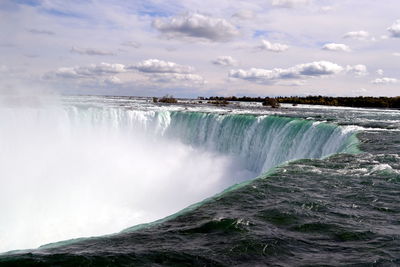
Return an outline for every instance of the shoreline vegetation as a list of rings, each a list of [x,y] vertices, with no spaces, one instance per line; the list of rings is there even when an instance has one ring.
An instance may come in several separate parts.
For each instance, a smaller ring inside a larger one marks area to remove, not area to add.
[[[365,97],[361,96],[355,97],[336,97],[324,96],[318,95],[320,96],[313,96],[297,97],[299,96],[284,97],[280,96],[276,97],[250,97],[246,96],[238,97],[234,96],[224,97],[220,96],[202,97],[198,97],[197,100],[199,104],[206,103],[221,106],[226,106],[233,102],[257,102],[262,103],[263,106],[268,106],[274,108],[279,108],[282,103],[291,104],[295,106],[299,104],[314,105],[336,106],[368,108],[385,108],[400,109],[400,96],[394,97],[371,97],[369,96]],[[178,103],[178,100],[171,95],[166,95],[161,98],[153,97],[153,103],[169,103],[171,104]]]
[[[338,106],[352,107],[371,108],[389,108],[400,109],[400,96],[396,97],[365,97],[361,96],[357,97],[333,97],[323,96],[319,95],[319,96],[291,97],[249,97],[245,96],[241,97],[234,97],[236,96],[226,97],[212,96],[208,98],[202,97],[198,97],[199,100],[203,100],[211,102],[222,103],[237,102],[235,101],[246,102],[261,102],[265,106],[270,106],[274,108],[279,108],[281,103],[286,103],[293,104],[293,106],[300,104],[315,105]]]

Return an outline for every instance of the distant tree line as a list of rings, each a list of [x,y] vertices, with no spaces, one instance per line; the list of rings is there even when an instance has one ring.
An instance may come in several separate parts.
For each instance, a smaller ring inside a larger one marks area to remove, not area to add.
[[[200,98],[202,99],[216,101],[231,101],[254,102],[260,102],[266,106],[279,107],[279,103],[303,104],[318,105],[338,106],[357,107],[365,107],[388,108],[400,108],[400,97],[365,97],[361,96],[357,97],[334,97],[324,96],[318,95],[320,96],[292,97],[250,97],[246,96],[240,97],[233,96],[229,97],[224,97],[214,96],[207,98]]]

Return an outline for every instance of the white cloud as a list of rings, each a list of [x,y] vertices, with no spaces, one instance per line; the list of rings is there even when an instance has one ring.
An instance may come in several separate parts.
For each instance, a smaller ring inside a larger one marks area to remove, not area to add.
[[[346,71],[350,73],[354,73],[357,76],[366,76],[368,73],[367,67],[365,65],[359,64],[358,65],[350,66],[351,65],[346,66]]]
[[[257,82],[266,83],[275,83],[279,80],[292,79],[301,79],[309,77],[322,76],[337,74],[343,71],[344,68],[334,63],[327,61],[318,61],[304,64],[300,64],[290,68],[284,69],[279,68],[275,68],[270,70],[264,69],[252,68],[248,70],[238,69],[240,70],[232,70],[228,73],[230,77],[235,78]]]
[[[135,65],[127,67],[130,69],[135,69],[145,74],[148,79],[153,82],[164,83],[177,83],[186,85],[197,84],[201,84],[205,83],[204,78],[197,74],[193,74],[194,68],[190,66],[180,65],[176,63],[155,59],[148,59],[150,60],[145,60]]]
[[[345,38],[360,40],[365,40],[369,38],[370,36],[369,32],[361,30],[362,31],[354,31],[348,32],[342,37]]]
[[[322,48],[324,50],[330,51],[343,52],[350,52],[351,50],[348,46],[344,44],[332,43],[327,43],[329,44],[325,44]]]
[[[189,73],[193,72],[193,68],[189,66],[181,65],[171,62],[155,59],[149,59],[138,63],[138,64],[131,66],[127,67],[131,69],[136,69],[141,72],[150,73],[185,73]]]
[[[281,72],[285,71],[282,69],[276,69],[270,70],[254,68],[247,70],[240,69],[236,70],[230,70],[229,75],[229,77],[252,81],[257,82],[270,82],[276,80],[281,79]]]
[[[371,81],[371,83],[376,84],[393,84],[398,82],[399,81],[395,78],[384,77],[382,78],[378,78],[376,79]]]
[[[276,43],[272,43],[266,40],[262,40],[262,44],[257,47],[262,50],[265,50],[278,53],[281,52],[283,52],[289,49],[289,46],[285,44]]]
[[[141,44],[137,42],[133,41],[129,41],[121,43],[121,45],[126,46],[132,47],[135,48],[140,48],[141,46]]]
[[[301,75],[308,76],[316,76],[327,75],[331,75],[339,73],[343,70],[343,67],[334,63],[327,61],[317,61],[319,62],[315,62],[309,63],[296,65],[292,70],[296,73],[296,72]]]
[[[79,75],[77,71],[73,68],[61,67],[63,68],[60,68],[56,71],[48,73],[45,76],[45,78],[53,78],[57,77],[64,78],[77,78],[84,77],[84,75]]]
[[[199,39],[220,42],[225,42],[230,40],[239,35],[239,33],[235,26],[224,19],[220,18],[216,18],[196,13],[190,15],[175,17],[166,20],[164,19],[156,19],[153,23],[153,27],[160,31],[164,35],[168,38],[180,38]]]
[[[392,37],[396,38],[400,38],[400,20],[396,20],[391,26],[386,29],[390,32],[390,33]]]
[[[88,66],[80,67],[79,66],[75,67],[62,67],[55,71],[45,74],[45,78],[69,78],[73,79],[82,78],[95,78],[100,76],[111,75],[125,72],[126,70],[124,64],[117,64],[102,63],[98,64],[92,64]]]
[[[272,0],[272,6],[287,8],[291,8],[299,6],[306,5],[310,4],[311,0]]]
[[[384,75],[384,71],[382,69],[378,69],[376,72],[377,74],[381,76]]]
[[[231,69],[243,69],[247,71],[252,67],[271,70],[277,67],[284,69],[303,63],[325,59],[340,64],[344,69],[340,75],[326,79],[301,77],[279,80],[278,84],[289,84],[286,88],[279,86],[279,93],[287,95],[306,92],[299,92],[289,86],[300,80],[307,80],[307,92],[325,93],[332,95],[345,95],[357,88],[367,88],[372,95],[397,95],[396,85],[381,86],[380,90],[372,90],[371,80],[386,77],[400,78],[394,75],[394,66],[400,54],[396,40],[387,29],[400,17],[396,12],[396,0],[391,0],[383,5],[374,0],[358,1],[312,1],[308,6],[309,1],[275,1],[271,0],[229,1],[146,1],[146,6],[140,1],[95,1],[95,5],[78,1],[51,1],[45,0],[34,6],[21,4],[14,10],[0,10],[0,17],[5,18],[0,26],[0,50],[3,64],[26,69],[26,77],[38,83],[45,83],[38,78],[50,70],[57,71],[59,85],[54,90],[68,90],[76,84],[76,92],[97,93],[97,89],[88,92],[83,83],[91,84],[95,80],[99,85],[103,81],[111,82],[117,78],[130,88],[137,87],[141,95],[155,94],[162,84],[150,83],[154,80],[167,79],[159,73],[145,72],[125,67],[126,73],[94,75],[83,75],[82,70],[91,63],[122,63],[129,67],[144,59],[156,58],[194,67],[198,70],[184,74],[201,75],[210,83],[204,91],[188,90],[178,96],[193,96],[211,94],[268,94],[273,92],[273,88],[253,84],[240,80],[227,86],[227,72]],[[233,33],[224,38],[214,27],[202,22],[197,25],[190,24],[191,14],[203,14],[204,20],[220,18],[233,26]],[[289,50],[276,54],[257,48],[263,39],[273,43],[289,45]],[[115,56],[94,56],[73,54],[69,51],[74,46],[81,50],[88,48],[105,52],[114,52]],[[325,43],[347,44],[355,53],[331,52],[320,50]],[[222,65],[211,65],[220,56],[231,56],[240,61],[240,67],[216,67]],[[347,71],[347,65],[354,65],[359,63],[367,65],[370,76],[355,79],[356,70]],[[55,16],[45,10],[56,10],[72,16]],[[19,32],[18,38],[10,38],[9,29]],[[161,28],[152,27],[152,22],[160,18]],[[167,36],[183,38],[192,42],[183,42],[179,39],[166,40]],[[385,70],[384,76],[375,74],[380,67]],[[176,75],[180,81],[194,76]],[[384,33],[390,39],[386,41],[379,39]],[[69,75],[76,78],[67,80],[59,77]],[[2,77],[12,72],[0,71]],[[39,55],[36,59],[23,55]],[[227,44],[219,40],[234,40]],[[353,10],[360,10],[355,18]],[[334,7],[333,12],[322,12],[331,10],[329,6]],[[211,37],[208,30],[217,35]],[[371,41],[372,37],[377,38],[376,43]],[[57,67],[70,67],[61,70]],[[36,33],[28,31],[35,28]],[[4,77],[0,83],[6,83]],[[370,16],[372,11],[377,16]],[[115,89],[115,93],[123,92]],[[314,46],[323,41],[318,47]],[[148,91],[150,87],[155,91]]]
[[[163,74],[156,74],[149,77],[151,81],[159,83],[177,83],[181,84],[182,83],[186,85],[197,84],[204,84],[205,82],[204,78],[202,76],[195,74],[191,74],[171,73],[165,73]]]
[[[84,55],[94,55],[104,56],[115,55],[114,53],[109,51],[97,49],[91,48],[82,48],[72,47],[70,51],[70,52],[79,54]]]
[[[393,53],[393,57],[394,56],[400,57],[400,52],[397,52]]]
[[[227,66],[236,66],[238,64],[237,60],[236,60],[230,56],[219,56],[218,58],[212,61],[212,63],[216,65]]]
[[[110,76],[110,77],[105,78],[103,82],[108,85],[118,85],[123,83],[118,77],[114,76]]]
[[[303,86],[307,84],[305,80],[280,80],[275,83],[276,85],[285,86]]]
[[[108,63],[94,64],[87,66],[66,67],[60,68],[55,71],[46,73],[43,78],[50,80],[67,79],[88,82],[101,85],[119,85],[124,83],[120,78],[115,75],[135,70],[145,75],[148,80],[152,82],[163,83],[174,83],[187,86],[207,83],[202,76],[193,73],[194,69],[190,66],[180,65],[173,62],[164,61],[156,59],[148,59],[134,65],[126,66],[122,64],[110,64]]]
[[[233,18],[236,18],[244,20],[248,20],[253,19],[256,15],[253,11],[249,10],[241,10],[232,15]]]

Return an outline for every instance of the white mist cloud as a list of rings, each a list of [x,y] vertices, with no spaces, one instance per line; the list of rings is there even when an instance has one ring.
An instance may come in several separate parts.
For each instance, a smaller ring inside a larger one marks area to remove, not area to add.
[[[57,77],[62,78],[89,78],[106,75],[121,73],[125,72],[125,65],[121,64],[99,63],[101,64],[92,64],[88,66],[64,67],[60,68],[55,71],[47,73],[44,78],[53,78]]]
[[[289,46],[285,44],[277,43],[272,43],[266,40],[262,40],[262,44],[256,48],[259,48],[257,49],[265,50],[278,53],[281,52],[283,52],[289,49]]]
[[[230,40],[239,35],[239,32],[234,25],[222,18],[216,18],[196,13],[188,15],[175,17],[168,19],[156,19],[153,23],[153,27],[160,31],[164,35],[168,38],[183,38],[208,40],[215,42],[225,42]]]
[[[106,78],[102,81],[106,84],[111,85],[119,85],[124,83],[117,77],[115,76],[111,76]]]
[[[214,63],[212,64],[223,66],[236,66],[238,64],[237,60],[236,60],[230,56],[220,56],[211,62]]]
[[[100,56],[106,56],[115,55],[113,52],[105,50],[90,48],[84,48],[72,47],[70,51],[71,53],[75,53],[83,55]]]
[[[330,51],[343,52],[350,52],[351,50],[348,46],[344,44],[332,43],[327,43],[329,44],[325,44],[322,48],[324,50]]]
[[[251,81],[265,83],[274,83],[279,80],[294,79],[303,79],[309,77],[314,77],[330,75],[338,74],[344,70],[343,66],[327,61],[317,61],[319,62],[314,62],[296,65],[296,66],[286,69],[276,68],[268,70],[269,69],[262,69],[252,68],[248,70],[238,69],[240,70],[232,70],[228,73],[230,77],[235,78]]]
[[[149,76],[149,79],[154,82],[161,83],[171,83],[182,84],[186,86],[190,86],[196,84],[196,85],[200,84],[204,84],[206,82],[203,77],[197,74],[191,74],[171,73],[156,73],[156,74]]]
[[[150,60],[145,60],[135,65],[129,66],[128,69],[135,69],[140,72],[145,74],[148,79],[153,82],[162,83],[180,83],[185,85],[200,84],[204,84],[205,82],[204,78],[199,75],[194,73],[194,67],[182,65],[172,62],[155,59],[148,59]]]
[[[400,38],[400,20],[396,20],[391,26],[387,28],[387,29],[393,38]]]
[[[365,65],[359,64],[358,65],[350,66],[351,65],[346,66],[346,70],[348,73],[352,73],[356,75],[357,76],[366,76],[368,73],[367,67]]]
[[[94,86],[98,85],[103,86],[107,85],[112,86],[122,85],[131,82],[137,82],[134,77],[129,77],[136,71],[137,74],[141,74],[149,82],[154,83],[171,83],[183,86],[189,86],[205,84],[206,82],[204,78],[194,72],[194,68],[190,66],[182,65],[172,62],[155,59],[148,59],[131,65],[103,63],[97,64],[93,64],[86,66],[64,67],[58,69],[54,71],[48,72],[42,77],[46,80],[61,82],[66,79],[82,84],[80,85]],[[129,73],[128,77],[118,77],[117,74]]]
[[[194,68],[190,66],[180,65],[176,63],[172,62],[155,59],[149,59],[138,63],[138,64],[131,66],[129,66],[129,68],[134,69],[136,69],[141,72],[150,73],[187,73],[185,74],[190,73],[194,71]]]
[[[398,82],[398,79],[394,78],[384,77],[380,78],[378,78],[374,80],[371,81],[371,83],[381,85],[390,84],[394,84]]]
[[[361,30],[362,31],[354,31],[348,32],[342,37],[345,38],[360,40],[365,40],[369,38],[370,36],[369,32]]]

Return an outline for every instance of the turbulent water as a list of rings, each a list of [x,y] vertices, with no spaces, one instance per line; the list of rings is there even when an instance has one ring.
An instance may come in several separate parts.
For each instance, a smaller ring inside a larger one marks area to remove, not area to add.
[[[29,105],[8,105],[0,108],[0,168],[3,174],[0,178],[0,251],[19,250],[0,254],[0,265],[39,265],[212,265],[220,266],[243,265],[342,265],[346,264],[388,266],[400,264],[400,195],[400,111],[392,110],[310,107],[288,107],[276,110],[246,105],[225,108],[189,103],[170,106],[153,104],[144,99],[92,97],[64,97],[61,104]]]

